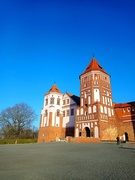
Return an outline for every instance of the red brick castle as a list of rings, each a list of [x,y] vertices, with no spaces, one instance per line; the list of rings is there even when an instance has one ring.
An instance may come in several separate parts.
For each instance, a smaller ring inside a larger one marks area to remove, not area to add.
[[[111,85],[110,80],[110,76],[99,64],[97,60],[93,57],[91,61],[83,73],[79,76],[80,82],[80,98],[74,95],[68,93],[62,94],[59,90],[55,83],[52,87],[44,96],[44,104],[43,108],[41,112],[40,124],[38,138],[38,142],[43,142],[56,141],[70,136],[74,137],[74,141],[79,142],[88,142],[104,140],[116,140],[117,135],[123,136],[125,133],[126,140],[133,141],[135,140],[135,102],[128,103],[122,104],[117,104],[113,102],[112,95]]]

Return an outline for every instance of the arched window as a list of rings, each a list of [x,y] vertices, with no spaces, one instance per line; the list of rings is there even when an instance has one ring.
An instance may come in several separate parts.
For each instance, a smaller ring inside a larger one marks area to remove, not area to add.
[[[94,129],[95,138],[99,138],[98,128],[97,125]]]
[[[100,102],[100,94],[99,89],[94,89],[94,102]]]
[[[54,97],[51,97],[50,102],[50,104],[54,104]]]

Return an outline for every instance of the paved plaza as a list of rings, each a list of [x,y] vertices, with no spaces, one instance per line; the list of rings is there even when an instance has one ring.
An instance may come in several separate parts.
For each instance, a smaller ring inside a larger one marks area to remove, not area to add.
[[[0,145],[0,180],[80,180],[114,180],[135,180],[135,144],[128,143],[124,144],[116,145],[116,143],[81,143],[51,142],[53,143],[31,144],[3,145]]]

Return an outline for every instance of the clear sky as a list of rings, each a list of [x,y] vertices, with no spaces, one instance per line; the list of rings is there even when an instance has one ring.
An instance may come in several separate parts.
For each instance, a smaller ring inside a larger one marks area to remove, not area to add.
[[[120,103],[135,101],[135,0],[43,0],[0,0],[0,111],[8,107],[11,107],[18,103],[26,103],[34,109],[38,117],[35,123],[35,126],[39,127],[40,112],[43,106],[43,101],[44,95],[51,87],[55,82],[62,93],[68,92],[79,96],[80,85],[79,76],[85,69],[92,58],[93,53],[101,66],[111,75],[113,102]]]

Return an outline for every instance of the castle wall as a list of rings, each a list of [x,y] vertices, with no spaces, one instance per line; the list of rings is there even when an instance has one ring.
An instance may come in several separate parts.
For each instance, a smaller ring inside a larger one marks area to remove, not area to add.
[[[80,76],[80,106],[77,107],[77,101],[74,101],[73,95],[68,93],[62,94],[58,89],[55,84],[44,97],[44,103],[43,108],[41,112],[40,125],[38,138],[38,142],[47,142],[54,141],[58,138],[65,138],[66,136],[71,137],[75,137],[74,141],[79,142],[92,142],[102,140],[115,140],[118,135],[122,137],[125,132],[128,137],[129,141],[135,141],[135,102],[119,104],[113,104],[111,85],[110,80],[110,75],[100,66],[95,58],[92,58],[92,60],[85,70]]]
[[[100,139],[103,140],[116,140],[117,134],[118,136],[117,128],[116,124],[112,122],[102,121],[100,123]],[[113,121],[115,121],[114,119]]]
[[[131,102],[131,103],[116,104],[115,107],[115,111],[117,122],[118,132],[119,136],[123,136],[124,133],[126,133],[128,137],[128,140],[131,141],[135,141],[135,102]]]

